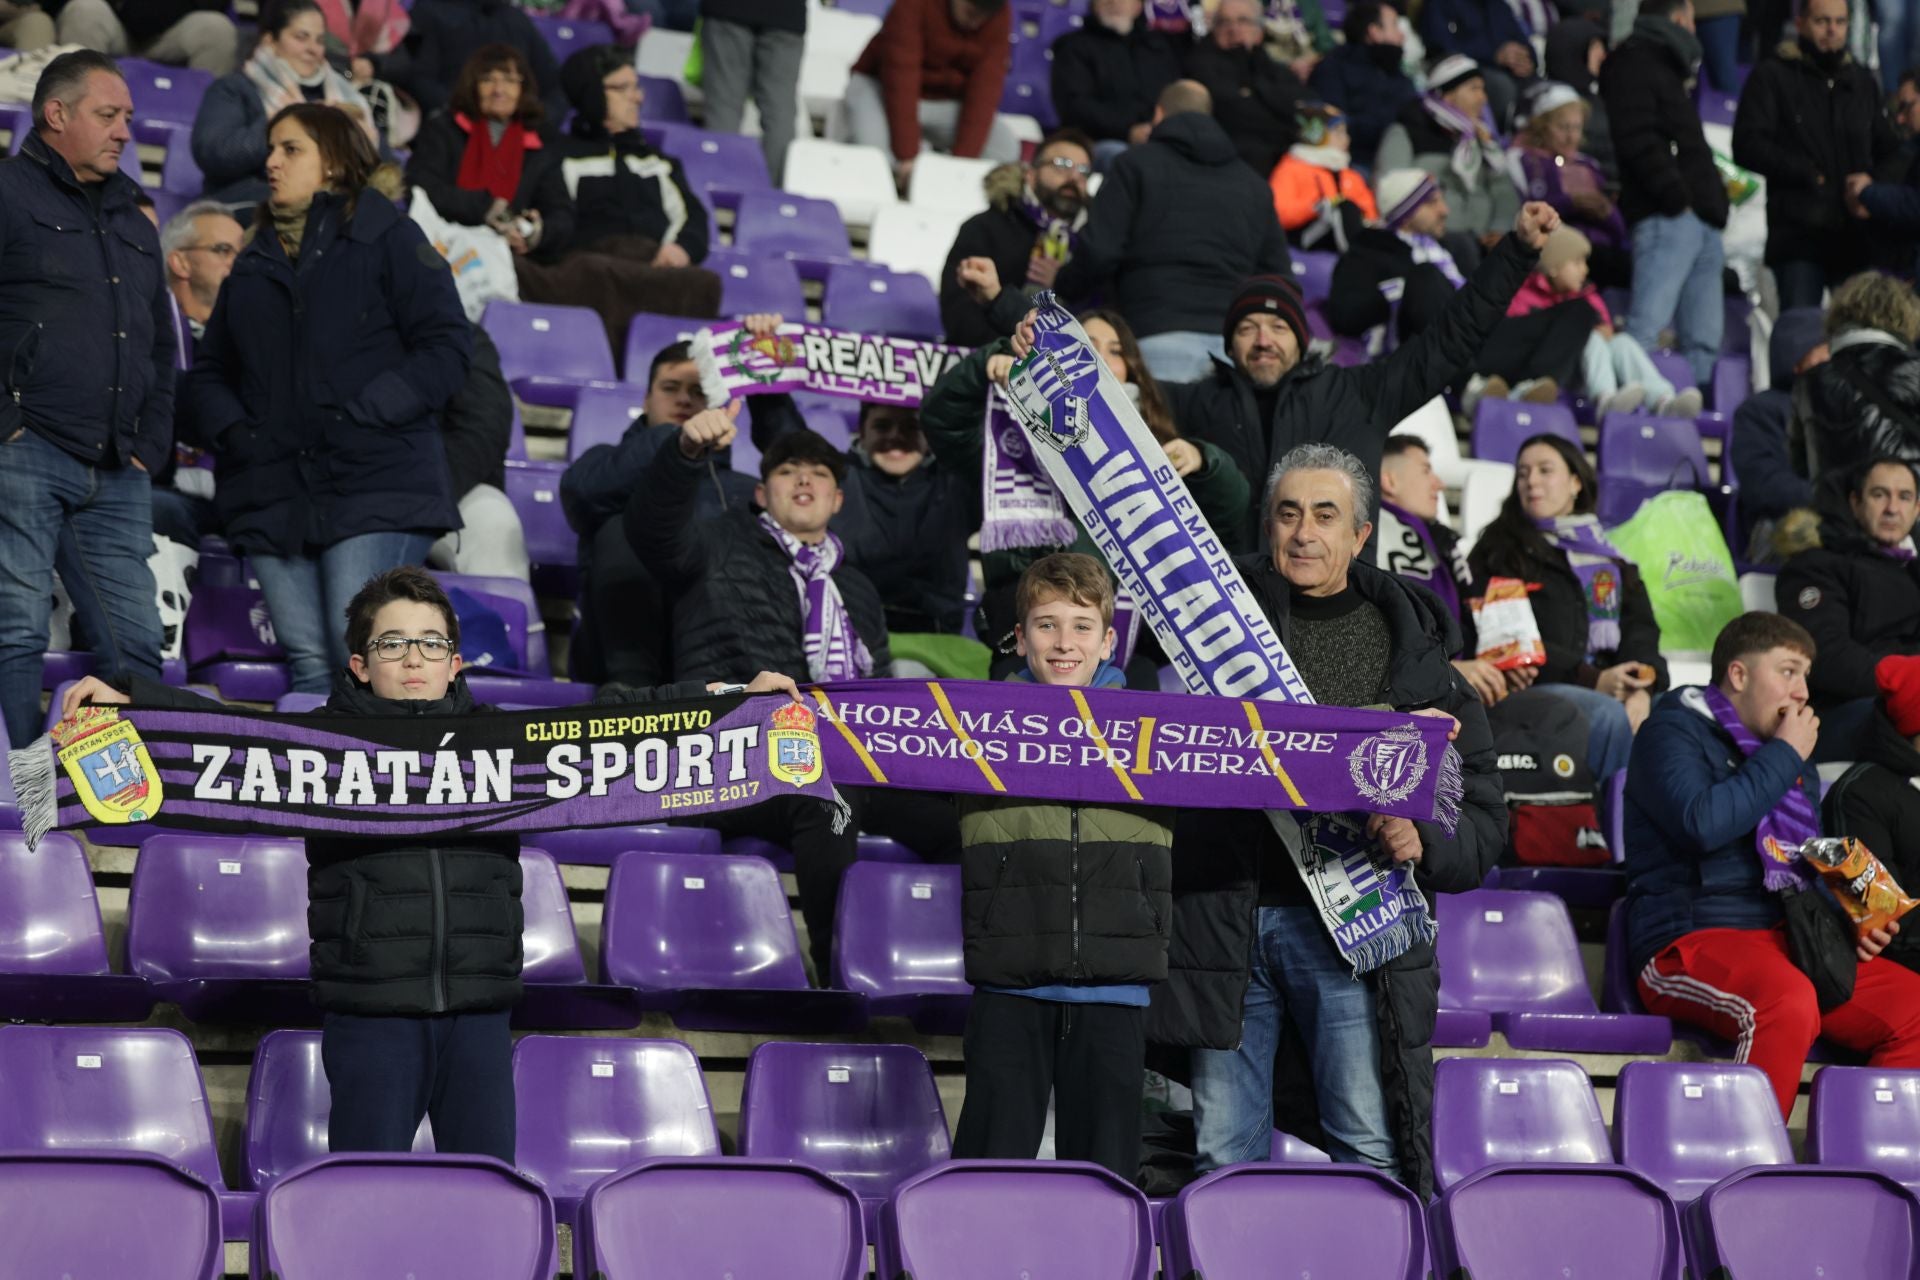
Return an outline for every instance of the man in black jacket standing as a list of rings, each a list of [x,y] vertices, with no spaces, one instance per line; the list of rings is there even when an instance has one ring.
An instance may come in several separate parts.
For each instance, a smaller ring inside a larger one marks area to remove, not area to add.
[[[1309,80],[1313,93],[1346,115],[1352,141],[1351,155],[1355,163],[1371,167],[1383,134],[1406,104],[1419,96],[1419,90],[1403,71],[1404,39],[1396,7],[1381,0],[1367,0],[1349,7],[1342,23],[1346,42],[1333,48],[1315,67]]]
[[[58,567],[102,668],[159,678],[162,631],[148,558],[152,553],[151,479],[171,457],[175,342],[171,304],[156,231],[134,203],[139,188],[119,168],[133,109],[128,87],[111,58],[81,50],[55,58],[40,76],[32,105],[35,127],[16,157],[0,167],[0,347],[6,394],[0,396],[0,708],[11,741],[21,744],[40,734],[41,669],[47,644],[54,569]]]
[[[1767,179],[1768,241],[1764,259],[1777,278],[1781,309],[1820,306],[1824,291],[1871,264],[1875,242],[1855,220],[1855,192],[1896,157],[1900,144],[1880,106],[1877,79],[1847,51],[1848,7],[1846,0],[1806,0],[1798,19],[1798,36],[1756,67],[1741,94],[1733,134],[1733,159]]]
[[[1191,811],[1175,827],[1173,938],[1167,982],[1154,991],[1148,1037],[1156,1043],[1191,1046],[1198,1170],[1266,1158],[1274,1125],[1315,1143],[1343,1162],[1364,1163],[1393,1175],[1424,1197],[1432,1194],[1431,1119],[1433,1064],[1428,1041],[1439,999],[1434,945],[1420,941],[1367,973],[1355,974],[1336,948],[1295,860],[1301,841],[1316,847],[1343,815],[1299,814],[1283,834],[1259,811]],[[1378,859],[1412,867],[1422,892],[1461,891],[1478,886],[1506,841],[1506,815],[1491,733],[1479,700],[1447,660],[1460,643],[1456,622],[1433,594],[1358,558],[1370,533],[1371,475],[1358,458],[1328,444],[1292,449],[1275,468],[1268,496],[1273,552],[1239,559],[1241,573],[1319,702],[1454,718],[1466,790],[1454,835],[1432,822],[1370,816],[1363,830]],[[1305,1053],[1304,1065],[1280,1051],[1285,1038]],[[1275,1092],[1276,1070],[1303,1085]],[[1276,1097],[1292,1105],[1277,1116]]]
[[[1161,90],[1181,75],[1181,59],[1188,38],[1152,30],[1143,19],[1144,0],[1094,0],[1083,26],[1060,37],[1052,46],[1051,96],[1064,126],[1079,129],[1093,139],[1096,166],[1102,170],[1130,145],[1144,142],[1151,131],[1154,108]]]
[[[1011,333],[1037,290],[1054,287],[1065,264],[1071,260],[1087,219],[1088,183],[1092,174],[1094,144],[1078,130],[1066,127],[1045,137],[1027,166],[1003,165],[990,172],[985,182],[989,207],[963,223],[948,254],[941,280],[940,303],[943,329],[949,343],[979,347]]]
[[[1271,57],[1264,45],[1263,7],[1255,0],[1222,0],[1214,12],[1208,36],[1186,56],[1186,75],[1206,88],[1212,99],[1212,113],[1242,158],[1264,184],[1298,135],[1297,116],[1300,101],[1307,96],[1305,87],[1289,66]]]
[[[1611,123],[1621,183],[1620,210],[1632,228],[1633,298],[1623,327],[1647,350],[1658,348],[1661,331],[1671,325],[1699,386],[1709,386],[1724,327],[1721,236],[1729,210],[1726,187],[1715,166],[1691,92],[1701,57],[1690,0],[1642,0],[1630,37],[1608,57],[1601,71],[1601,89]]]

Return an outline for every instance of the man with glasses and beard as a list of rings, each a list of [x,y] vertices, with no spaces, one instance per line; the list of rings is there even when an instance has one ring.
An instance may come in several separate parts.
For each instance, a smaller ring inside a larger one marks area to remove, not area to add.
[[[946,339],[956,345],[979,346],[1011,333],[1038,290],[1055,287],[1060,271],[1075,251],[1085,221],[1094,145],[1079,129],[1059,129],[1044,140],[1027,166],[1005,165],[993,170],[985,180],[990,207],[965,222],[958,232],[943,269],[940,305]]]

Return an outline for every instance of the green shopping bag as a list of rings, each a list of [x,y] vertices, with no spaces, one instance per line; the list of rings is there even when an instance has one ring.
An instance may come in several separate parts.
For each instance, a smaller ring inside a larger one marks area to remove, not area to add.
[[[697,87],[701,85],[703,70],[703,41],[701,37],[701,22],[696,21],[692,45],[683,67],[682,77],[686,86]]]
[[[1668,490],[1646,500],[1631,518],[1609,532],[1610,542],[1640,569],[1660,629],[1662,650],[1710,651],[1722,627],[1744,611],[1733,560],[1704,495],[1693,491]]]

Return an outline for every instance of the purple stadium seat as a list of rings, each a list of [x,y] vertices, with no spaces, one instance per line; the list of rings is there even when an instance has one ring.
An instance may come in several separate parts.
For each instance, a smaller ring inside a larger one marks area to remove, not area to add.
[[[870,1236],[875,1228],[880,1205],[903,1180],[951,1157],[948,1126],[930,1066],[917,1048],[901,1045],[818,1045],[770,1042],[760,1044],[749,1057],[742,1097],[739,1133],[740,1153],[747,1157],[794,1159],[828,1174],[860,1195]]]
[[[786,257],[811,278],[824,278],[832,264],[852,262],[851,246],[838,209],[830,201],[806,198],[779,191],[745,193],[739,202],[732,236],[736,250],[763,258]],[[729,303],[724,307],[730,314],[746,314]],[[782,311],[787,318],[800,319],[799,311]]]
[[[559,863],[610,866],[619,855],[629,849],[648,849],[662,852],[719,853],[723,850],[720,832],[709,828],[639,825],[594,828],[577,828],[529,835]]]
[[[1607,1132],[1587,1074],[1572,1061],[1448,1058],[1437,1062],[1432,1132],[1436,1189],[1445,1189],[1486,1166],[1502,1164],[1611,1164],[1612,1159]]]
[[[1806,1136],[1807,1159],[1813,1164],[1871,1168],[1896,1179],[1911,1188],[1920,1187],[1920,1071],[1828,1065],[1814,1076]]]
[[[601,972],[605,980],[637,988],[643,1008],[669,1011],[678,1026],[691,1029],[754,1030],[849,1030],[865,1024],[864,998],[849,992],[810,990],[785,892],[772,865],[756,857],[635,851],[616,860],[609,878],[602,924]]]
[[[127,949],[129,969],[149,982],[159,1000],[175,1003],[190,1021],[318,1026],[319,1011],[310,1003],[307,868],[303,842],[297,839],[263,839],[162,832],[146,841],[135,865],[128,903]]]
[[[1271,1137],[1269,1161],[1279,1164],[1332,1164],[1331,1157],[1319,1148],[1289,1133],[1275,1129]]]
[[[92,876],[85,851],[74,837],[57,831],[44,836],[36,850],[28,851],[24,836],[15,831],[0,831],[0,1020],[141,1022],[151,1011],[155,997],[142,978],[112,973]]]
[[[858,1197],[822,1173],[791,1162],[730,1157],[649,1159],[598,1180],[585,1194],[572,1250],[576,1276],[734,1277],[738,1280],[862,1280],[867,1274],[867,1252]]]
[[[1439,925],[1438,955],[1448,1002],[1458,1007],[1486,1010],[1513,1048],[1583,1052],[1663,1054],[1671,1047],[1671,1026],[1666,1018],[1600,1012],[1593,1001],[1566,904],[1548,894],[1476,889],[1468,893],[1439,895],[1436,909]]]
[[[497,706],[504,704],[548,708],[575,706],[590,702],[595,688],[589,684],[553,679],[525,679],[512,676],[469,673],[464,672],[470,692],[478,703]]]
[[[682,163],[689,185],[712,206],[737,209],[742,195],[774,190],[759,139],[736,134],[719,133],[681,124],[665,124],[659,149]]]
[[[530,19],[552,51],[556,62],[562,63],[573,53],[583,48],[615,43],[612,27],[602,22],[570,18],[555,18],[534,15]],[[648,93],[652,96],[652,85],[648,83]]]
[[[50,692],[94,673],[97,667],[95,656],[90,652],[78,650],[48,650],[42,659],[42,688]]]
[[[860,860],[901,864],[916,867],[926,865],[921,856],[899,840],[886,836],[861,833],[857,838],[856,855]]]
[[[1710,408],[1729,418],[1752,393],[1752,359],[1745,355],[1727,354],[1719,357],[1714,366],[1708,400]]]
[[[685,124],[689,118],[683,90],[678,81],[664,77],[641,76],[640,80],[644,93],[641,112],[642,119],[659,124]]]
[[[1637,974],[1630,972],[1625,936],[1625,901],[1614,903],[1610,910],[1603,973],[1601,1006],[1605,1011],[1632,1014],[1645,1014],[1646,1010],[1637,990]],[[1676,1021],[1673,1025],[1676,1037],[1691,1042],[1712,1058],[1730,1058],[1734,1056],[1733,1045],[1690,1024]]]
[[[1694,1252],[1695,1274],[1713,1277],[1810,1277],[1830,1276],[1908,1278],[1920,1274],[1920,1203],[1909,1189],[1882,1172],[1806,1166],[1751,1169],[1732,1175],[1710,1187],[1685,1212]]]
[[[177,140],[184,143],[196,116],[202,99],[214,78],[210,72],[184,67],[161,64],[138,58],[118,59],[134,105],[134,133],[136,141],[166,144]]]
[[[883,333],[904,337],[937,340],[942,332],[938,298],[931,283],[919,273],[897,273],[861,265],[839,265],[829,270],[823,298],[822,321],[828,327],[856,332]]]
[[[1485,1168],[1443,1192],[1429,1214],[1437,1275],[1522,1280],[1551,1276],[1604,1277],[1608,1280],[1681,1280],[1686,1273],[1683,1236],[1676,1207],[1652,1181],[1618,1165]]]
[[[1596,804],[1597,815],[1615,865],[1602,867],[1497,866],[1485,885],[1490,888],[1547,893],[1561,899],[1570,908],[1605,910],[1625,893],[1625,875],[1619,864],[1624,854],[1623,795],[1626,774],[1623,770],[1608,780]]]
[[[498,347],[503,373],[517,396],[530,404],[570,408],[581,389],[597,384],[612,385],[616,379],[604,325],[596,313],[586,308],[513,302],[498,300],[488,303],[481,322]]]
[[[197,584],[184,624],[183,649],[194,683],[213,684],[226,700],[271,702],[291,688],[284,652],[273,635],[271,618],[261,591],[245,585],[217,586],[204,581]]]
[[[1430,1042],[1434,1047],[1449,1048],[1481,1048],[1490,1044],[1493,1027],[1493,1015],[1483,1010],[1466,1008],[1450,1002],[1450,993],[1443,990],[1440,995],[1441,1003],[1436,1012],[1435,1028]]]
[[[165,151],[160,171],[160,190],[197,200],[205,188],[205,178],[193,157],[189,143],[189,133],[185,130],[173,130],[164,143]],[[161,226],[165,225],[166,218],[162,217]]]
[[[1329,297],[1331,292],[1331,278],[1338,254],[1305,250],[1295,250],[1291,256],[1294,282],[1300,287],[1304,301],[1317,301]]]
[[[251,1233],[252,1193],[228,1191],[222,1179],[205,1092],[192,1046],[181,1032],[166,1028],[94,1028],[13,1025],[0,1027],[0,1079],[6,1082],[8,1106],[0,1107],[0,1151],[79,1150],[152,1154],[183,1167],[209,1185],[219,1196],[226,1240],[246,1240]]]
[[[770,863],[779,871],[792,872],[795,868],[794,858],[790,850],[758,837],[746,836],[727,837],[722,844],[721,852],[731,855],[758,857]]]
[[[646,392],[644,385],[635,382],[612,389],[591,389],[583,392],[576,404],[568,435],[568,455],[570,463],[576,461],[588,450],[600,444],[616,445],[634,423],[643,417]],[[636,363],[633,342],[647,317],[637,316],[630,334],[628,352],[628,369],[638,369],[643,379],[648,363],[659,348],[647,352]]]
[[[958,1160],[937,1165],[899,1185],[882,1209],[878,1272],[886,1276],[911,1275],[916,1280],[977,1280],[985,1276],[1033,1276],[1056,1280],[1147,1280],[1155,1273],[1149,1204],[1138,1189],[1099,1166],[1081,1162]]]
[[[640,1020],[640,1011],[631,989],[612,984],[589,984],[564,883],[554,857],[545,849],[523,846],[521,851],[523,930],[523,995],[513,1017],[515,1027],[581,1030],[633,1028]]]
[[[604,434],[611,424],[595,426],[595,438],[578,442],[585,395],[576,407],[575,417],[569,429],[570,460],[593,444],[616,439],[637,415],[649,383],[652,361],[661,350],[678,342],[689,340],[706,322],[689,318],[642,313],[635,314],[630,324],[624,353],[623,370],[624,385],[616,392],[601,394],[593,410],[604,423],[610,413],[610,406],[617,402],[634,410],[612,435]],[[709,260],[708,266],[717,273],[721,268]]]
[[[1647,353],[1650,360],[1665,378],[1679,391],[1696,387],[1697,381],[1686,358],[1678,353],[1667,349],[1654,349]]]
[[[1698,428],[1691,420],[1662,418],[1646,414],[1611,413],[1602,421],[1599,431],[1600,474],[1604,486],[1617,478],[1627,478],[1661,490],[1678,487],[1705,490],[1710,484],[1710,475]]]
[[[776,255],[762,255],[730,249],[713,249],[703,266],[721,276],[723,286],[722,312],[730,316],[770,313],[797,319],[805,314],[806,303],[799,273],[794,263]]]
[[[1539,405],[1518,401],[1483,398],[1476,407],[1472,439],[1473,458],[1512,464],[1526,439],[1541,434],[1556,434],[1582,449],[1578,428],[1570,411],[1562,405]]]
[[[802,416],[809,428],[820,434],[837,448],[848,450],[857,437],[862,403],[852,399],[803,392],[793,395],[795,408]]]
[[[1724,93],[1712,88],[1703,79],[1697,89],[1699,111],[1702,123],[1732,127],[1737,110],[1739,93]]]
[[[520,521],[531,564],[534,591],[557,598],[572,599],[578,588],[578,539],[568,523],[558,497],[562,469],[551,465],[508,462],[504,468],[505,492]]]
[[[1380,1173],[1362,1166],[1246,1164],[1216,1170],[1184,1188],[1165,1214],[1161,1241],[1166,1275],[1175,1277],[1334,1276],[1370,1277],[1374,1280],[1426,1280],[1431,1267],[1424,1206],[1416,1195]]]
[[[493,655],[491,663],[479,664],[477,655],[467,655],[467,669],[485,671],[497,666],[511,673],[545,677],[550,670],[545,629],[535,594],[528,584],[516,578],[469,575],[433,570],[433,576],[445,589],[460,589],[500,615],[505,624],[512,652],[508,655]]]
[[[833,942],[835,986],[865,995],[873,1015],[907,1017],[925,1034],[961,1034],[972,990],[963,973],[959,867],[897,864],[863,859],[849,866],[841,882]]]
[[[311,711],[325,705],[329,695],[308,693],[290,692],[278,698],[274,704],[275,711],[282,714],[297,714]]]
[[[1749,1166],[1794,1164],[1790,1141],[1769,1081],[1758,1068],[1745,1065],[1637,1061],[1626,1064],[1619,1074],[1615,1095],[1613,1141],[1618,1162],[1647,1176],[1679,1204],[1690,1202],[1718,1180]]]
[[[376,1276],[460,1277],[464,1280],[544,1280],[553,1274],[557,1247],[552,1203],[538,1184],[488,1156],[357,1154],[331,1156],[282,1176],[260,1199],[257,1273],[284,1276]]]
[[[707,1090],[698,1061],[686,1045],[674,1040],[532,1036],[520,1038],[513,1053],[517,1127],[516,1163],[552,1195],[560,1220],[576,1230],[580,1200],[597,1180],[645,1159],[662,1156],[718,1156],[721,1150]]]
[[[6,154],[10,155],[18,151],[26,136],[32,130],[32,117],[29,103],[16,103],[0,104],[0,130],[7,132]]]
[[[7,1240],[8,1270],[18,1276],[72,1277],[117,1277],[123,1280],[218,1280],[224,1270],[220,1201],[206,1182],[158,1157],[133,1153],[11,1153],[0,1158],[0,1239]]]
[[[248,1086],[242,1141],[243,1158],[238,1181],[247,1191],[264,1191],[292,1170],[327,1155],[330,1090],[322,1063],[319,1031],[282,1029],[268,1032],[256,1045]],[[415,1135],[413,1151],[431,1153],[434,1149],[430,1120],[423,1119]]]
[[[1001,113],[1029,116],[1038,122],[1044,130],[1051,130],[1058,121],[1058,114],[1051,98],[1050,76],[1045,72],[1029,69],[1018,73],[1010,72],[1003,81],[1003,90],[998,109]]]

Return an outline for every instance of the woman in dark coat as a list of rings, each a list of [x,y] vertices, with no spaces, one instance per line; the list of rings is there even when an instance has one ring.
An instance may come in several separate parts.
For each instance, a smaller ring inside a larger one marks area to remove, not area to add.
[[[363,131],[344,112],[305,102],[280,111],[269,125],[268,196],[213,310],[181,394],[181,434],[217,456],[217,510],[226,539],[251,560],[298,691],[324,693],[347,658],[339,622],[348,601],[367,579],[387,569],[422,562],[435,537],[460,526],[436,413],[463,384],[471,351],[468,325],[449,271],[419,228],[385,199],[363,189],[377,158]]]

